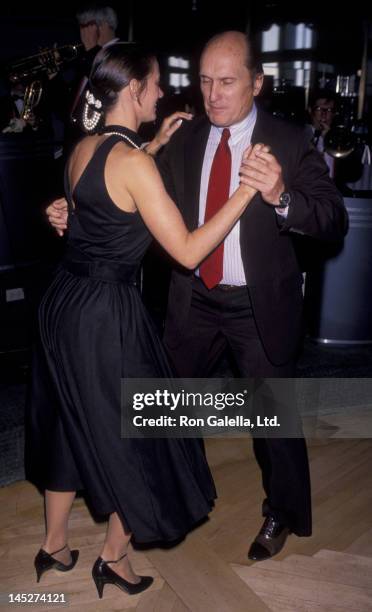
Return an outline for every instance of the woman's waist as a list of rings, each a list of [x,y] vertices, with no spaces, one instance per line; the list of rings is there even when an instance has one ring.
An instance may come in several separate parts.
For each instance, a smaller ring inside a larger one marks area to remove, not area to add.
[[[68,246],[60,266],[76,276],[94,278],[99,280],[115,282],[124,282],[128,284],[135,284],[138,274],[140,265],[140,261],[126,261],[118,259],[111,259],[97,254],[93,255],[71,245]]]

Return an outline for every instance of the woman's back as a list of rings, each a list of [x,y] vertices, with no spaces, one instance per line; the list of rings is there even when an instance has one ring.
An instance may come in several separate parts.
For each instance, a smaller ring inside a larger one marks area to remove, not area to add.
[[[137,211],[129,212],[119,207],[120,202],[114,202],[109,193],[105,178],[109,166],[115,164],[115,148],[118,143],[126,140],[123,136],[117,134],[107,135],[103,141],[96,137],[85,139],[78,146],[76,151],[73,155],[65,176],[65,190],[69,205],[69,224],[68,247],[82,252],[90,259],[118,261],[138,266],[151,240],[150,235]],[[123,133],[128,135],[137,148],[140,144],[140,139],[137,134],[128,129]],[[110,192],[115,191],[112,187],[112,181],[110,178]],[[120,154],[120,159],[125,160],[125,156]],[[112,158],[108,164],[108,157]]]

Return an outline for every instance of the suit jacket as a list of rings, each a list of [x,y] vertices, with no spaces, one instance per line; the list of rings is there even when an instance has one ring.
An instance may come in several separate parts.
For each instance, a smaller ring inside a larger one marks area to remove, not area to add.
[[[252,138],[252,143],[266,143],[281,165],[286,189],[291,193],[292,199],[287,218],[283,219],[278,216],[274,208],[263,201],[260,194],[256,194],[240,219],[240,246],[247,284],[257,328],[268,358],[276,365],[285,363],[294,356],[301,335],[302,321],[302,276],[292,240],[293,232],[307,235],[317,239],[333,241],[342,240],[347,228],[347,214],[341,197],[328,175],[328,168],[319,154],[310,143],[308,132],[302,128],[275,118],[259,110]],[[204,117],[187,122],[178,130],[159,158],[159,168],[167,189],[179,208],[190,232],[197,227],[201,173],[205,149],[210,129],[210,122]],[[170,285],[164,341],[171,348],[182,342],[191,302],[193,273],[178,266],[173,271]]]

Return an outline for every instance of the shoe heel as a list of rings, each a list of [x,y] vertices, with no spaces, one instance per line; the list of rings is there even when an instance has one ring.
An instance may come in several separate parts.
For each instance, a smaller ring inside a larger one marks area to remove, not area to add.
[[[105,580],[99,577],[93,577],[97,590],[99,598],[102,599],[104,586],[105,584]]]
[[[53,557],[53,555],[58,553],[68,546],[66,544],[63,548],[50,554],[41,548],[34,559],[34,566],[36,571],[37,579],[38,584],[42,575],[47,571],[51,569],[56,569],[60,571],[65,572],[72,570],[76,563],[78,559],[79,555],[79,551],[75,550],[71,551],[71,564],[65,564],[58,560]]]
[[[39,557],[40,556],[36,556],[34,563],[34,566],[36,571],[37,583],[39,583],[41,578],[45,571],[49,570],[49,565],[44,563],[44,565],[42,562]]]

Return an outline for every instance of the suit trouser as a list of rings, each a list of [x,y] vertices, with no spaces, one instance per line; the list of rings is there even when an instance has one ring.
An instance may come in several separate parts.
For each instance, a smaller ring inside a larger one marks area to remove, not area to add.
[[[212,376],[224,354],[229,353],[237,369],[239,376],[249,378],[260,378],[293,377],[295,369],[294,361],[281,366],[275,366],[268,360],[259,337],[252,312],[249,295],[245,287],[228,290],[218,287],[209,291],[200,280],[194,278],[192,300],[186,331],[181,343],[175,347],[166,346],[178,376],[188,378],[198,377],[202,378]],[[262,479],[266,497],[263,503],[263,515],[271,515],[298,535],[303,536],[311,535],[311,501],[309,468],[305,438],[261,438],[255,437],[253,441],[255,455],[262,472]]]

